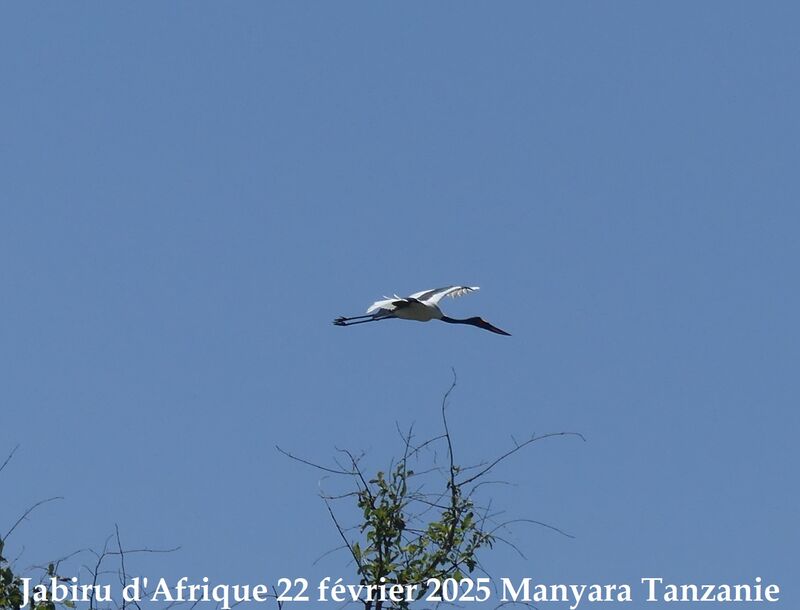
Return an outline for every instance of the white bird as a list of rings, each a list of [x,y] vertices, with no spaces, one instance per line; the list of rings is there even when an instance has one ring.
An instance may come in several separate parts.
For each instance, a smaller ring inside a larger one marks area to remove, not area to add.
[[[472,325],[502,335],[510,336],[510,334],[496,327],[479,317],[473,317],[465,319],[456,319],[445,316],[437,304],[444,296],[457,297],[480,289],[479,287],[457,286],[450,286],[414,293],[408,297],[402,298],[396,295],[392,298],[387,297],[372,304],[367,310],[367,315],[350,317],[337,317],[332,324],[339,326],[345,326],[395,318],[425,322],[435,319],[450,323]]]

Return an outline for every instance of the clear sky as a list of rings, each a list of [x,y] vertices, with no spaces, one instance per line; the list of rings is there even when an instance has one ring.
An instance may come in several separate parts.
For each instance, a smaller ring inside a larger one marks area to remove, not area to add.
[[[394,423],[433,435],[439,432],[438,406],[455,367],[459,380],[450,407],[457,460],[466,465],[495,455],[529,432],[580,431],[588,440],[550,439],[514,457],[495,474],[517,486],[493,488],[493,502],[510,516],[543,520],[577,536],[571,540],[542,528],[518,526],[509,535],[527,558],[501,546],[482,558],[491,574],[560,583],[636,583],[646,575],[679,582],[779,582],[784,593],[776,608],[797,608],[799,391],[800,131],[800,10],[796,2],[460,2],[416,3],[267,2],[5,3],[0,11],[0,371],[0,454],[22,445],[0,478],[0,531],[36,500],[61,495],[16,530],[7,544],[20,569],[87,546],[99,548],[117,522],[128,546],[183,547],[176,554],[131,559],[142,573],[229,582],[273,582],[279,577],[356,576],[344,553],[323,554],[340,543],[318,494],[320,474],[276,453],[275,445],[327,464],[340,446],[367,452],[365,468],[376,470],[400,449]],[[330,324],[335,315],[360,315],[375,298],[451,284],[478,285],[482,291],[442,304],[452,317],[482,316],[514,336],[431,322],[388,322],[341,329]]]

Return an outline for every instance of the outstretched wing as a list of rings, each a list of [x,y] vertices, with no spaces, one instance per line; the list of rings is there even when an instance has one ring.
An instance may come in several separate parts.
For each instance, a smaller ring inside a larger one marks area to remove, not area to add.
[[[366,314],[382,311],[390,312],[408,303],[407,299],[400,298],[395,295],[393,298],[384,297],[384,299],[375,302],[367,309]]]
[[[449,286],[420,292],[410,295],[410,298],[436,305],[443,297],[448,296],[455,298],[471,292],[479,290],[479,287],[459,286]]]

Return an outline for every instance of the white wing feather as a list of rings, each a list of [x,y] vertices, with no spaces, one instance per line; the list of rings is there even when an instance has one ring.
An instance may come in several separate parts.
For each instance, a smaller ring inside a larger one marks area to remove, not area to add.
[[[393,311],[398,307],[394,304],[399,301],[406,302],[410,299],[414,299],[428,304],[437,305],[440,300],[446,296],[453,298],[479,290],[479,287],[459,286],[448,286],[414,293],[407,298],[403,298],[396,295],[392,298],[386,297],[373,303],[366,311],[367,315],[381,310],[388,311]]]
[[[449,286],[435,289],[427,290],[412,294],[409,298],[413,298],[420,301],[436,305],[443,297],[448,296],[452,298],[458,297],[471,292],[479,290],[479,287],[459,286]]]
[[[382,310],[393,311],[397,307],[393,304],[398,301],[405,301],[401,298],[396,296],[393,298],[384,297],[384,300],[380,300],[375,302],[367,309],[366,313],[368,314]]]

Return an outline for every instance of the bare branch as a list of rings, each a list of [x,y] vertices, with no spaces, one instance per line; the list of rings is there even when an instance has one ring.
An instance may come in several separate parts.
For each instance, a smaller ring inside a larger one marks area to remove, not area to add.
[[[125,561],[124,552],[122,548],[120,537],[118,524],[115,523],[115,531],[117,546],[119,552],[120,560],[120,584],[124,586],[127,579],[126,571],[125,566]],[[123,595],[122,608],[125,610],[127,606],[127,603]]]
[[[19,518],[11,528],[0,540],[5,541],[22,521],[26,520],[26,519],[35,509],[44,504],[54,501],[59,500],[63,500],[64,498],[60,496],[56,496],[42,500],[36,503],[27,509]]]
[[[488,533],[493,535],[494,532],[507,526],[516,523],[527,523],[537,525],[554,531],[566,537],[573,539],[576,537],[559,528],[543,522],[531,519],[524,518],[520,518],[507,521],[500,524]]]
[[[549,433],[538,436],[534,436],[520,444],[516,444],[514,448],[505,453],[494,460],[487,466],[476,474],[460,483],[460,485],[465,485],[479,478],[491,470],[495,466],[531,443],[555,436],[576,436],[585,442],[586,440],[582,434],[577,432],[559,432],[555,433]]]
[[[524,606],[530,608],[534,610],[539,610],[539,607],[530,602],[514,601],[506,601],[497,605],[494,610],[498,610],[500,608],[507,606]]]
[[[347,538],[334,513],[329,503],[325,500],[326,507],[345,545],[348,549],[358,568],[359,575],[364,576],[363,566],[360,558],[354,551],[352,546]]]
[[[6,458],[0,467],[0,472],[2,472],[7,465],[11,460],[13,457],[15,453],[19,448],[20,444],[17,444],[11,451]]]
[[[449,459],[450,465],[451,483],[454,484],[454,458],[451,437],[449,432],[446,414],[446,407],[447,399],[456,386],[457,382],[457,377],[455,369],[452,367],[453,380],[451,385],[444,395],[442,400],[441,409],[443,424],[445,432],[444,436],[447,442]]]
[[[335,474],[348,475],[352,476],[356,474],[351,471],[332,469],[309,461],[298,457],[284,450],[277,445],[275,447],[278,451],[291,459],[323,471],[329,472]]]
[[[316,566],[321,560],[330,555],[340,550],[347,548],[345,545],[342,545],[329,550],[325,552],[312,562],[312,566]]]
[[[177,546],[172,548],[164,549],[155,549],[145,548],[131,549],[127,549],[123,551],[125,554],[146,553],[159,554],[176,552],[182,548],[181,546]],[[108,556],[116,556],[122,554],[118,551],[107,551],[105,554]]]

